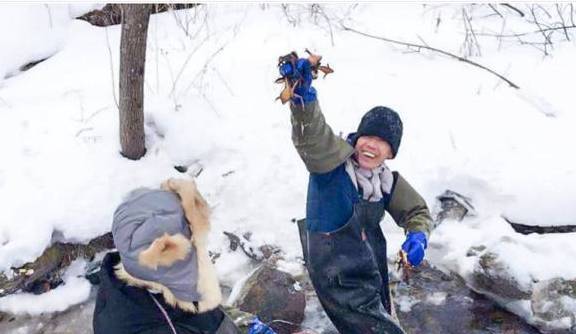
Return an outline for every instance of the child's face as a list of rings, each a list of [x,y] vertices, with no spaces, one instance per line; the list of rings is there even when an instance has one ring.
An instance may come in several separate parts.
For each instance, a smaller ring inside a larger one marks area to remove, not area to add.
[[[392,150],[390,146],[387,142],[376,136],[362,136],[357,139],[355,147],[355,157],[361,168],[372,169],[380,165],[384,160],[393,158]]]

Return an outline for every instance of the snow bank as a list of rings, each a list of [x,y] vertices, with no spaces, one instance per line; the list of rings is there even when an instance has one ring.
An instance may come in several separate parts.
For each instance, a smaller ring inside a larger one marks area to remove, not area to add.
[[[63,48],[67,38],[69,24],[74,18],[100,6],[87,4],[75,4],[61,5],[47,4],[43,5],[37,4],[20,4],[14,3],[0,5],[0,44],[0,84],[6,76],[15,75],[23,65],[48,58]]]

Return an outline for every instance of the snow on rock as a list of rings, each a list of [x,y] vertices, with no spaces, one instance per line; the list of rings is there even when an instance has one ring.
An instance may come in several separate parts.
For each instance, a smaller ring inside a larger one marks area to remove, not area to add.
[[[84,277],[86,260],[76,260],[70,266],[63,277],[64,283],[56,288],[43,294],[37,295],[29,293],[21,293],[0,298],[0,311],[15,314],[21,314],[38,315],[42,313],[64,311],[69,307],[83,302],[87,300],[90,293],[91,285]]]
[[[535,322],[547,328],[573,328],[576,324],[576,280],[568,281],[559,278],[538,282],[535,287],[531,302],[532,310],[534,313]]]

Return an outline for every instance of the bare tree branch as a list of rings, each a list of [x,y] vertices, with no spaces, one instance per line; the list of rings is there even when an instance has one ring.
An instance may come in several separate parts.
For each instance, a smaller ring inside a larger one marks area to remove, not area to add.
[[[477,38],[476,34],[471,22],[471,16],[467,13],[466,7],[462,7],[462,15],[466,34],[465,35],[465,39],[462,47],[463,49],[463,53],[469,56],[480,56],[481,54],[480,45]]]
[[[534,23],[538,26],[539,30],[543,36],[545,41],[544,46],[544,54],[546,55],[550,54],[548,52],[548,45],[552,46],[551,40],[550,39],[550,35],[548,35],[542,30],[544,29],[538,20],[537,16],[535,12],[534,6],[530,6],[530,11],[534,20]]]
[[[569,42],[570,40],[570,38],[568,32],[566,28],[566,23],[564,18],[562,9],[560,8],[560,4],[556,4],[555,7],[557,11],[557,13],[562,23],[562,27],[566,38]]]
[[[483,33],[478,33],[478,35],[483,36],[497,37],[510,38],[514,38],[526,36],[536,34],[540,34],[543,32],[548,32],[560,30],[567,30],[574,29],[576,28],[576,24],[572,25],[558,27],[544,28],[544,29],[527,32],[522,33],[506,34]]]
[[[443,50],[432,47],[425,45],[399,41],[383,37],[377,36],[362,32],[346,26],[342,24],[342,30],[351,32],[367,37],[380,40],[391,43],[419,49],[424,49],[444,55],[458,60],[479,68],[484,70],[496,76],[500,79],[506,82],[511,88],[519,89],[519,86],[514,83],[500,74],[482,65],[475,62],[462,57]]]
[[[506,7],[516,12],[517,13],[522,17],[526,16],[525,15],[522,11],[515,7],[507,3],[503,3],[502,6]]]
[[[496,8],[493,4],[488,4],[489,7],[499,16],[503,19],[504,19],[504,17]]]

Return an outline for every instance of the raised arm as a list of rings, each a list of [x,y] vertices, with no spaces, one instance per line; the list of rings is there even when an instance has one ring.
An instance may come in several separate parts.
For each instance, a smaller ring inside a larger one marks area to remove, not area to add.
[[[344,162],[353,152],[353,147],[343,139],[335,135],[330,127],[326,122],[318,102],[315,98],[314,100],[304,104],[299,104],[291,103],[292,141],[301,158],[304,162],[308,170],[312,173],[324,173],[332,170]]]
[[[353,152],[353,148],[343,139],[335,135],[330,127],[326,122],[319,105],[316,94],[316,90],[311,86],[312,80],[312,67],[320,60],[318,56],[311,55],[309,59],[299,59],[295,64],[287,63],[280,67],[280,74],[289,79],[294,86],[294,96],[290,102],[292,130],[292,138],[294,145],[310,173],[325,173],[332,170],[344,162]]]

